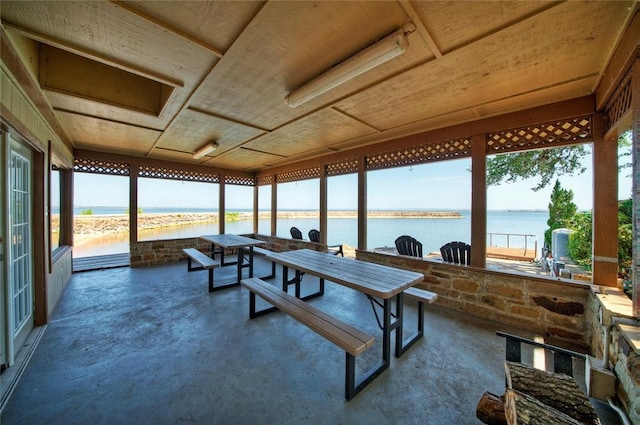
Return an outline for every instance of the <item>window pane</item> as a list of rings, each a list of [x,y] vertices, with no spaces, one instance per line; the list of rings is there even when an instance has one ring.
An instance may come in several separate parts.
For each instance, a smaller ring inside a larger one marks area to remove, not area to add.
[[[253,233],[253,186],[228,185],[228,183],[225,187],[225,233],[230,234],[248,234]]]
[[[138,241],[157,240],[196,237],[207,234],[219,234],[218,217],[219,184],[149,178],[138,178]]]
[[[572,258],[568,251],[569,238],[585,237],[589,240],[584,247],[584,256],[591,259],[591,213],[593,204],[592,145],[581,145],[574,148],[584,150],[578,165],[586,171],[576,170],[573,174],[555,175],[546,182],[541,175],[509,182],[503,181],[487,188],[487,265],[507,272],[528,273],[543,275],[560,275],[566,277],[590,274],[590,266],[580,266],[580,258]],[[547,158],[555,157],[565,149],[562,160],[554,169],[567,164],[566,153],[570,146],[529,152],[543,153],[544,157],[526,157],[530,165],[516,169],[536,169]],[[525,160],[521,153],[512,153],[500,156],[501,163],[516,164]]]
[[[125,176],[102,175],[76,172],[74,176],[74,247],[73,254],[75,258],[104,255],[129,252],[129,217],[128,213],[129,195],[129,178]]]
[[[51,235],[50,248],[52,252],[60,246],[60,223],[61,207],[60,171],[54,168],[50,173],[50,200],[51,204],[50,219],[50,231]]]
[[[271,204],[272,190],[271,185],[258,186],[258,206],[259,216],[258,229],[258,233],[265,235],[271,235]]]
[[[352,248],[356,248],[358,240],[357,235],[358,228],[357,223],[357,198],[358,183],[357,174],[350,174],[331,177],[327,178],[327,205],[328,211],[327,228],[327,243],[329,246],[336,245],[346,245]]]
[[[312,229],[319,229],[319,179],[313,179],[294,182],[278,184],[277,193],[278,213],[277,224],[277,236],[285,238],[291,238],[290,229],[293,226],[298,227],[302,233],[303,239],[308,239],[308,232]]]
[[[440,259],[440,247],[449,241],[462,241],[470,244],[471,202],[471,187],[470,158],[367,172],[367,179],[367,249],[384,248],[395,250],[395,239],[402,235],[411,236],[423,244],[423,255]]]

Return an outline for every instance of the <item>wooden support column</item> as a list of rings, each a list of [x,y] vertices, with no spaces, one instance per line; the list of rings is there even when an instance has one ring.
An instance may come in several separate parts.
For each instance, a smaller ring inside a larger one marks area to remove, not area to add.
[[[618,185],[617,140],[605,140],[604,135],[604,117],[600,114],[594,114],[593,125],[594,138],[593,147],[593,211],[592,222],[593,227],[592,244],[593,248],[592,257],[592,282],[595,284],[615,287],[617,283],[618,257],[618,203],[617,199]]]
[[[486,211],[487,207],[486,170],[486,137],[483,133],[482,135],[476,135],[472,137],[472,172],[471,217],[471,258],[470,265],[476,267],[484,268],[486,265],[486,243],[487,215]]]
[[[320,243],[327,244],[327,235],[328,231],[327,227],[328,219],[328,213],[327,209],[328,203],[327,180],[326,169],[326,165],[322,162],[320,169],[320,183],[319,187],[320,207],[319,228],[320,234]]]
[[[366,166],[366,158],[363,156],[358,159],[358,202],[357,200],[358,215],[357,223],[358,229],[358,249],[363,250],[367,250],[367,178],[365,164]]]
[[[138,184],[139,166],[136,164],[129,164],[129,187],[130,185],[129,194],[129,234],[130,243],[138,242]]]
[[[226,208],[225,199],[225,175],[220,174],[219,191],[219,216],[218,220],[219,226],[219,234],[225,234],[225,212]]]
[[[259,217],[259,187],[254,181],[253,192],[253,233],[256,234],[258,233]]]
[[[277,175],[273,175],[272,181],[271,200],[271,236],[277,236],[277,212],[278,208],[277,197]]]

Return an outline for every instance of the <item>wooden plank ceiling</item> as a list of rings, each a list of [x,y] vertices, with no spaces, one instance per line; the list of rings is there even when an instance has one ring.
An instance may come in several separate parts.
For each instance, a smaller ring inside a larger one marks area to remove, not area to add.
[[[194,1],[2,1],[2,26],[48,100],[68,139],[78,148],[201,164],[250,172],[474,120],[592,94],[635,6],[635,1],[580,2],[500,1],[365,1],[351,2],[329,1],[210,2]],[[289,107],[284,100],[289,92],[386,35],[402,28],[412,28],[408,35],[409,47],[404,54],[296,108]],[[199,147],[215,139],[220,148],[197,160],[191,156]]]

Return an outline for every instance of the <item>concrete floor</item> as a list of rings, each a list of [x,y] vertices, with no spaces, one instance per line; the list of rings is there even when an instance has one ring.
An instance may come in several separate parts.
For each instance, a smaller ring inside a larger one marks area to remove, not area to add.
[[[348,403],[344,397],[344,351],[279,311],[250,321],[248,317],[249,292],[239,286],[208,294],[206,271],[188,273],[186,263],[138,269],[120,268],[74,274],[30,362],[1,416],[1,424],[179,424],[183,423],[230,424],[479,424],[474,411],[483,392],[504,393],[504,340],[495,335],[495,331],[519,332],[433,306],[426,307],[425,337],[400,359],[392,357],[390,368]],[[380,359],[380,331],[365,295],[328,282],[325,295],[311,303],[376,336],[376,346],[358,358],[358,367],[369,367]],[[235,277],[235,266],[215,269],[216,283],[231,282]],[[406,308],[408,332],[414,329],[416,309],[412,303]],[[258,258],[258,276],[270,273],[270,265]],[[318,280],[306,275],[302,281],[312,292]],[[616,417],[608,417],[602,424],[616,424]]]

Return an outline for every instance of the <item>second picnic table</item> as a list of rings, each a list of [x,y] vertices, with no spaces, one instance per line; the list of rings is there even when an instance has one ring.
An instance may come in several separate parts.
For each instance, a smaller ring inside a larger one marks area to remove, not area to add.
[[[215,290],[239,285],[242,278],[242,268],[249,268],[249,277],[253,277],[253,247],[262,245],[266,245],[264,241],[251,238],[244,236],[232,234],[221,234],[219,235],[206,235],[200,236],[200,238],[211,243],[211,249],[212,257],[215,257],[215,246],[220,247],[221,261],[221,266],[233,265],[237,265],[237,281],[233,283],[215,287]],[[237,260],[234,262],[225,262],[224,257],[224,249],[237,249]],[[247,264],[244,260],[245,249],[248,249],[249,254]]]

